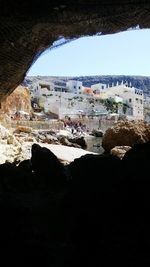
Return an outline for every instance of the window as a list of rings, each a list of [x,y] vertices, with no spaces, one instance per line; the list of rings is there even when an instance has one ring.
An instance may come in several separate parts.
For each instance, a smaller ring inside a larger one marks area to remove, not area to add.
[[[131,97],[129,100],[130,104],[132,101]]]
[[[140,101],[141,105],[143,102],[141,99]]]
[[[74,89],[76,89],[76,86],[74,86]]]

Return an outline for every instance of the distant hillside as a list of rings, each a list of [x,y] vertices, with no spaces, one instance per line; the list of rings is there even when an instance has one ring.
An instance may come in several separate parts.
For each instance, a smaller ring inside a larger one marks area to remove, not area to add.
[[[146,76],[125,76],[121,75],[119,76],[115,75],[111,76],[110,75],[106,75],[104,76],[87,76],[71,77],[43,76],[27,76],[24,81],[23,84],[24,86],[28,86],[29,87],[33,84],[37,82],[42,81],[48,82],[53,81],[60,80],[60,79],[65,81],[69,79],[77,80],[82,81],[84,86],[91,86],[92,84],[99,83],[103,83],[112,85],[113,82],[114,84],[114,86],[117,82],[121,83],[123,80],[124,82],[127,81],[129,85],[130,83],[135,87],[143,90],[145,95],[150,95],[150,77]]]

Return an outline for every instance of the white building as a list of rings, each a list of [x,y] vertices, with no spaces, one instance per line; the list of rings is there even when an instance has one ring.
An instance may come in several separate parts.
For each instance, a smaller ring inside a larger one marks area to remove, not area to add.
[[[36,98],[38,99],[43,96],[47,97],[51,95],[51,93],[55,91],[56,92],[68,92],[77,94],[81,94],[82,90],[82,82],[78,81],[72,80],[67,81],[67,82],[63,80],[57,80],[59,81],[49,82],[49,83],[42,81],[39,83],[34,84],[34,87],[31,87],[31,98]]]
[[[93,91],[95,94],[99,94],[104,91],[107,87],[107,85],[106,84],[99,83],[91,85],[91,87]]]
[[[54,84],[52,83],[46,83],[44,82],[42,83],[43,82],[35,84],[33,88],[31,90],[31,98],[35,98],[39,99],[40,97],[44,96],[46,97],[50,95],[53,90],[54,92]]]
[[[68,83],[67,84],[68,92],[71,92],[77,94],[81,94],[82,90],[82,83],[83,82],[74,80],[70,80],[66,82]]]
[[[59,81],[55,81],[54,84],[54,91],[61,92],[67,92],[68,90],[67,86],[67,82],[66,82],[62,80],[57,80]]]
[[[58,92],[54,91],[50,97],[46,98],[42,97],[39,102],[40,107],[43,107],[46,113],[51,112],[57,114],[60,119],[65,118],[65,116],[68,116],[72,118],[78,118],[83,115],[87,115],[94,110],[97,111],[104,113],[107,112],[106,108],[101,104],[99,102],[95,101],[93,97],[88,95],[71,93],[67,92]]]
[[[105,94],[107,97],[111,97],[116,96],[120,97],[123,99],[123,103],[127,104],[131,109],[132,110],[131,115],[136,119],[142,119],[144,118],[143,107],[143,91],[139,89],[133,87],[129,87],[125,84],[120,84],[122,85],[115,86],[105,89]]]

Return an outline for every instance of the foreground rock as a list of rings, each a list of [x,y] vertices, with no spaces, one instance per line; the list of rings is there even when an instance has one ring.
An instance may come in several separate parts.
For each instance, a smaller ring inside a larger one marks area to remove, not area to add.
[[[37,144],[32,145],[31,154],[28,160],[24,160],[18,166],[14,163],[6,163],[0,165],[0,212],[1,216],[0,225],[0,234],[2,246],[1,251],[1,260],[5,259],[5,266],[12,266],[12,262],[17,266],[31,266],[53,266],[71,267],[80,266],[109,266],[113,265],[118,267],[135,266],[149,266],[150,258],[149,252],[150,248],[150,218],[149,214],[150,192],[149,172],[150,156],[150,142],[147,143],[135,145],[127,152],[122,160],[115,156],[109,154],[97,155],[88,154],[76,159],[66,166],[60,163],[58,159],[52,150],[52,144],[50,150]],[[143,264],[144,261],[149,264]]]
[[[11,144],[10,145],[6,144],[8,143],[0,144],[0,152],[1,150],[0,157],[0,164],[7,162],[13,163],[14,162],[18,163],[24,160],[30,159],[31,155],[31,148],[33,144],[33,142],[23,142],[22,144],[16,145],[15,146]],[[97,154],[95,153],[84,150],[80,148],[64,146],[65,145],[60,145],[41,143],[36,143],[38,144],[42,147],[44,148],[44,147],[51,150],[58,158],[61,162],[67,163],[67,164],[71,162],[76,158],[78,158],[82,156],[90,153],[91,154]]]
[[[33,144],[32,149],[32,155],[31,160],[32,168],[36,175],[42,176],[45,183],[45,185],[62,185],[64,182],[65,184],[65,171],[64,166],[59,160],[53,152],[52,152],[48,149],[44,147],[41,148],[38,144]],[[44,179],[45,177],[46,179],[45,181]]]
[[[105,133],[103,137],[102,144],[102,146],[106,152],[110,152],[110,150],[116,146],[128,146],[132,147],[135,144],[140,143],[144,143],[149,141],[150,139],[150,128],[146,122],[142,121],[132,121],[122,120],[124,121],[119,121],[116,125],[108,129]]]
[[[7,129],[1,125],[0,126],[0,164],[7,162],[11,163],[15,162],[15,164],[19,164],[21,161],[30,159],[31,155],[31,148],[34,143],[51,150],[56,155],[59,160],[65,164],[71,163],[74,159],[90,153],[92,154],[91,152],[80,149],[82,145],[85,149],[86,143],[83,137],[75,138],[74,137],[73,142],[69,142],[68,137],[61,136],[59,139],[55,136],[55,132],[51,131],[35,132],[29,127],[25,127],[21,126],[16,129],[13,134]],[[64,145],[59,144],[61,140]],[[80,142],[80,145],[76,144]]]

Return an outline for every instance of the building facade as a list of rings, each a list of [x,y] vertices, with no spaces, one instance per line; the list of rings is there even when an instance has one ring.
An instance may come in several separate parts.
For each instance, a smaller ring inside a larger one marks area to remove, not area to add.
[[[106,84],[98,83],[97,84],[91,85],[91,87],[93,91],[94,94],[99,95],[107,88],[107,85]]]
[[[115,86],[108,88],[105,89],[105,96],[108,97],[113,97],[117,96],[122,98],[123,99],[123,103],[127,105],[131,110],[131,116],[133,116],[135,120],[136,119],[144,119],[143,98],[143,91],[139,89],[133,87],[129,87],[129,86],[125,84],[120,84],[122,85]]]
[[[67,84],[68,92],[71,92],[77,94],[81,94],[82,92],[82,83],[83,82],[74,80],[70,80],[66,82],[68,83]]]

